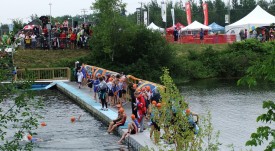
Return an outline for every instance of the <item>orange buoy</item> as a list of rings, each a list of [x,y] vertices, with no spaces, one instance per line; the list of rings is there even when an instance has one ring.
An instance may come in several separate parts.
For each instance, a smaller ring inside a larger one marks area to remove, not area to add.
[[[74,116],[71,117],[71,122],[75,122],[75,120],[76,120]]]
[[[43,127],[48,125],[44,122],[41,122],[41,126]]]

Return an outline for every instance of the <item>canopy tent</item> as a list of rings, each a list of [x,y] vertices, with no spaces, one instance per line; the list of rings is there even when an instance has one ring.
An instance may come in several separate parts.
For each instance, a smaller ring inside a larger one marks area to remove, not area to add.
[[[23,30],[31,30],[36,26],[34,25],[27,25],[23,27]]]
[[[247,15],[238,21],[229,25],[225,26],[225,29],[226,33],[231,33],[231,34],[235,33],[237,36],[238,37],[240,31],[245,29],[249,30],[254,27],[268,26],[272,23],[275,23],[275,16],[274,16],[270,14],[264,10],[258,5],[257,4],[256,8]],[[248,37],[249,39],[249,34]]]
[[[147,29],[155,30],[156,31],[164,32],[164,29],[159,27],[152,22],[148,27],[147,25]]]
[[[210,30],[214,32],[219,31],[224,31],[225,29],[225,28],[221,26],[214,22],[207,27],[210,27],[212,29]]]
[[[181,31],[197,31],[202,29],[205,30],[211,30],[211,27],[209,27],[198,22],[199,21],[194,21],[194,22],[187,26],[181,29]]]
[[[173,26],[170,27],[166,29],[166,32],[169,34],[173,34],[173,32],[175,28],[175,27],[180,30],[181,29],[185,27],[185,26],[178,22],[179,23],[177,23]]]

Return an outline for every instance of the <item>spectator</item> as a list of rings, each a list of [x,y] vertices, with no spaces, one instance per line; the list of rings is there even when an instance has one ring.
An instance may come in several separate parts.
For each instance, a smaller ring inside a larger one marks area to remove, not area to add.
[[[63,49],[65,48],[66,42],[66,34],[64,30],[60,35],[60,48]]]
[[[177,42],[178,40],[178,36],[179,36],[177,28],[175,27],[173,32],[174,38],[174,42]]]
[[[200,40],[201,44],[203,44],[204,38],[204,32],[202,28],[201,27],[200,36]]]
[[[240,35],[240,39],[243,40],[244,40],[245,36],[244,31],[242,30],[240,30],[239,35]]]
[[[72,33],[70,37],[71,47],[71,49],[75,49],[76,41],[77,36],[75,31],[73,32]]]
[[[29,49],[30,49],[31,45],[31,39],[28,34],[25,38],[25,42],[26,46],[25,47]]]
[[[36,47],[36,41],[37,43],[36,38],[36,36],[34,32],[33,32],[31,36],[31,39],[32,49],[35,49]]]
[[[25,36],[24,31],[22,31],[19,36],[20,42],[22,49],[25,49]]]
[[[82,74],[81,70],[78,70],[77,75],[77,80],[79,87],[80,90],[81,86],[81,85],[83,77],[83,72]]]

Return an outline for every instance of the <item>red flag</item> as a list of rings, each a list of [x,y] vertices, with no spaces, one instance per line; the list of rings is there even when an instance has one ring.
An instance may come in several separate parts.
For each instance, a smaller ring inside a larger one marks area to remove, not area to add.
[[[191,16],[191,6],[190,2],[186,2],[185,5],[186,13],[187,17],[187,21],[188,25],[191,24],[192,21]]]
[[[208,4],[207,3],[203,3],[203,5],[201,6],[203,6],[204,20],[204,25],[208,26]]]

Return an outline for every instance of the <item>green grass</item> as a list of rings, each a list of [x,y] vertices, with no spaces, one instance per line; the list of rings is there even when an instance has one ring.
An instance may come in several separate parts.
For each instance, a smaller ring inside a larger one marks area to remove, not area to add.
[[[176,50],[177,55],[180,56],[184,57],[188,55],[189,55],[189,51],[193,51],[195,50],[199,52],[199,53],[203,51],[208,47],[212,47],[214,50],[221,51],[225,50],[228,46],[228,44],[170,44],[173,50]]]
[[[77,60],[81,57],[84,57],[90,54],[90,50],[51,50],[47,51],[43,50],[18,50],[15,54],[14,58],[15,66],[16,66],[20,68],[36,68],[59,67],[63,67],[70,66],[63,63],[67,60]],[[225,50],[228,46],[228,44],[170,44],[170,45],[174,51],[175,50],[178,56],[182,57],[186,57],[189,53],[190,50],[195,50],[199,52],[205,51],[203,50],[209,46],[213,47],[214,50],[221,51]]]
[[[14,56],[14,63],[16,67],[21,68],[40,68],[55,67],[58,65],[62,64],[61,62],[68,59],[77,61],[78,58],[88,56],[90,51],[88,50],[47,50],[49,51],[41,50],[17,50]],[[66,65],[58,67],[66,67],[70,65],[64,66]]]

